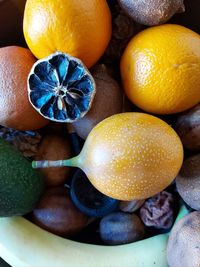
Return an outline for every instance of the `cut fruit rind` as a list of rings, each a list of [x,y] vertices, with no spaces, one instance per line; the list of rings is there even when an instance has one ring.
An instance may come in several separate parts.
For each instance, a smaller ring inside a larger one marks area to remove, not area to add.
[[[33,66],[28,77],[28,89],[29,101],[38,112],[44,117],[52,121],[61,122],[73,122],[84,116],[89,110],[91,106],[96,90],[95,82],[88,70],[79,59],[72,57],[67,54],[59,52],[57,52],[45,58],[37,61]]]

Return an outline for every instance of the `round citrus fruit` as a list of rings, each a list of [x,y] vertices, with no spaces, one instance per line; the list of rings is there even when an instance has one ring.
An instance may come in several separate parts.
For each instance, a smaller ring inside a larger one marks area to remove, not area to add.
[[[90,67],[96,63],[106,49],[111,36],[111,16],[109,8],[105,0],[42,0],[27,0],[24,17],[24,33],[27,44],[34,55],[38,58],[42,58],[57,51],[64,52],[80,59],[85,63],[87,67]]]
[[[92,130],[87,139],[81,154],[81,166],[94,186],[104,194],[114,198],[122,200],[145,199],[161,191],[169,185],[177,175],[181,167],[183,159],[183,147],[179,137],[173,129],[166,123],[160,119],[150,115],[141,113],[122,113],[110,117],[101,122]]]
[[[0,125],[20,130],[32,130],[40,128],[48,123],[48,120],[45,119],[33,108],[28,99],[27,82],[28,75],[35,60],[35,59],[31,52],[27,49],[19,47],[11,46],[9,47],[1,48],[0,51]]]
[[[200,35],[182,26],[167,24],[166,25],[158,26],[147,29],[135,36],[128,45],[122,57],[121,64],[121,74],[124,88],[127,95],[132,102],[143,110],[153,113],[160,114],[171,114],[181,112],[190,108],[199,102],[200,98]]]

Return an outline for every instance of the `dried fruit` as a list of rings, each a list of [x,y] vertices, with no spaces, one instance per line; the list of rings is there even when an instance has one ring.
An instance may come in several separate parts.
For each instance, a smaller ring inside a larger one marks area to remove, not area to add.
[[[198,105],[193,108],[180,115],[179,116],[175,124],[175,129],[177,133],[178,133],[185,148],[189,149],[190,150],[199,151],[200,149],[200,105]]]
[[[63,159],[71,156],[71,149],[70,144],[67,137],[65,137],[55,134],[48,134],[44,136],[42,141],[39,146],[38,151],[35,157],[35,159],[44,159],[48,158],[49,160],[58,159]],[[69,173],[70,171],[68,167],[58,168],[48,168],[39,170],[42,172],[47,186],[58,186],[64,184],[65,180],[69,177]]]
[[[134,200],[132,201],[121,201],[119,205],[119,209],[124,212],[132,213],[136,211],[144,204],[145,200]]]
[[[86,139],[89,133],[94,127],[97,124],[104,119],[112,115],[122,112],[123,99],[123,95],[122,90],[118,84],[111,76],[109,73],[109,69],[104,65],[96,65],[91,72],[94,78],[96,85],[96,94],[93,101],[92,106],[88,113],[81,119],[75,122],[73,125],[77,133],[81,138]]]
[[[113,245],[125,244],[140,240],[144,237],[145,231],[145,227],[142,222],[137,215],[133,214],[129,214],[121,212],[115,212],[106,216],[101,220],[100,225],[100,235],[102,239],[106,244]]]
[[[193,156],[185,160],[179,173],[179,174],[176,179],[176,183],[178,192],[183,199],[191,208],[196,210],[200,210],[200,154]]]
[[[58,235],[67,236],[75,234],[81,230],[87,225],[88,221],[88,217],[84,214],[79,211],[74,205],[68,195],[67,189],[60,187],[56,187],[47,190],[42,197],[36,208],[32,214],[32,219],[34,223],[40,226],[40,227]]]
[[[95,189],[86,176],[81,170],[78,170],[74,175],[71,186],[70,191],[70,193],[72,200],[78,209],[89,216],[94,217],[102,217],[110,213],[115,210],[118,206],[118,201],[109,197],[108,197],[101,193],[96,189]]]
[[[57,52],[43,59],[37,61],[33,66],[28,78],[28,85],[29,99],[34,108],[44,117],[53,121],[62,122],[72,122],[82,117],[87,113],[91,106],[91,104],[95,94],[95,83],[91,75],[87,69],[82,63],[81,61],[64,53]]]
[[[175,201],[172,194],[168,192],[164,191],[162,192],[147,200],[146,200],[144,204],[140,210],[140,216],[143,222],[146,226],[152,226],[161,229],[167,229],[171,228],[172,225],[174,220],[174,205]]]
[[[118,0],[118,1],[120,5],[127,14],[138,23],[150,26],[157,25],[167,22],[174,14],[184,12],[185,10],[184,4],[183,0]]]
[[[22,152],[25,157],[34,157],[36,154],[38,150],[38,146],[42,138],[42,135],[35,131],[20,131],[9,128],[2,127],[1,129],[0,127],[0,137],[4,139],[8,142],[12,144],[21,152]]]

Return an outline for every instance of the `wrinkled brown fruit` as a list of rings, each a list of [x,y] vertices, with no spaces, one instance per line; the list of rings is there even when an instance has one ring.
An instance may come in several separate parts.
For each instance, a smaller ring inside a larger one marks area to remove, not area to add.
[[[32,218],[33,222],[42,228],[48,231],[58,235],[65,236],[69,236],[74,234],[80,231],[87,225],[88,221],[88,217],[84,214],[79,211],[74,205],[68,195],[67,189],[60,187],[51,188],[46,191],[42,197],[37,207],[32,214]]]
[[[71,151],[70,144],[67,137],[60,136],[55,134],[49,134],[44,137],[38,149],[38,152],[35,158],[35,160],[59,160],[66,159],[71,157]],[[61,168],[45,168],[40,170],[44,176],[46,183],[47,186],[58,186],[64,184],[65,181],[69,176],[70,169],[68,167],[65,167]]]
[[[98,65],[94,68],[91,71],[96,83],[96,94],[91,108],[89,112],[81,119],[73,123],[74,128],[77,133],[81,138],[86,139],[91,130],[101,121],[108,117],[118,113],[122,112],[123,98],[122,91],[117,82],[113,79],[105,65],[101,64],[103,65]]]
[[[185,10],[183,0],[118,0],[119,3],[122,8],[132,19],[141,24],[150,26],[162,24],[168,21],[174,14],[184,12]]]
[[[200,267],[200,252],[199,254],[200,245],[199,247],[200,241],[200,212],[192,212],[181,219],[172,229],[169,239],[167,247],[167,258],[169,267]]]

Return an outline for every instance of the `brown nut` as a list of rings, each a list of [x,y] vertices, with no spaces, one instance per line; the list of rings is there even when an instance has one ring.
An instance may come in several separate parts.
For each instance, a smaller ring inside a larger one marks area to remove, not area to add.
[[[183,165],[176,179],[176,184],[178,192],[185,202],[192,208],[196,210],[200,210],[200,154],[193,156],[184,161]]]
[[[71,157],[71,150],[69,142],[67,138],[68,137],[64,137],[57,135],[53,134],[49,134],[44,137],[39,147],[38,152],[35,157],[35,160],[58,160],[67,159]],[[70,171],[68,167],[64,167],[62,168],[45,168],[40,170],[44,176],[46,183],[47,186],[58,186],[64,184],[65,180],[69,177],[69,171]]]
[[[94,68],[93,68],[91,72],[95,80],[96,84],[96,94],[92,106],[90,110],[84,117],[77,121],[73,123],[73,125],[77,133],[81,138],[86,139],[89,133],[93,128],[97,124],[104,119],[110,116],[121,112],[123,103],[123,96],[122,91],[118,84],[110,75],[108,70],[106,66],[102,64],[103,65],[98,65]]]
[[[183,144],[185,148],[190,149],[188,150],[200,151],[200,104],[193,108],[188,111],[185,112],[181,115],[178,118],[175,125],[175,129],[180,137]]]
[[[32,218],[33,222],[42,228],[48,231],[58,235],[65,236],[69,236],[74,234],[80,231],[87,225],[88,221],[88,217],[77,209],[72,202],[69,196],[66,188],[62,187],[54,187],[56,188],[51,188],[46,191],[40,200],[38,205],[32,214]]]

